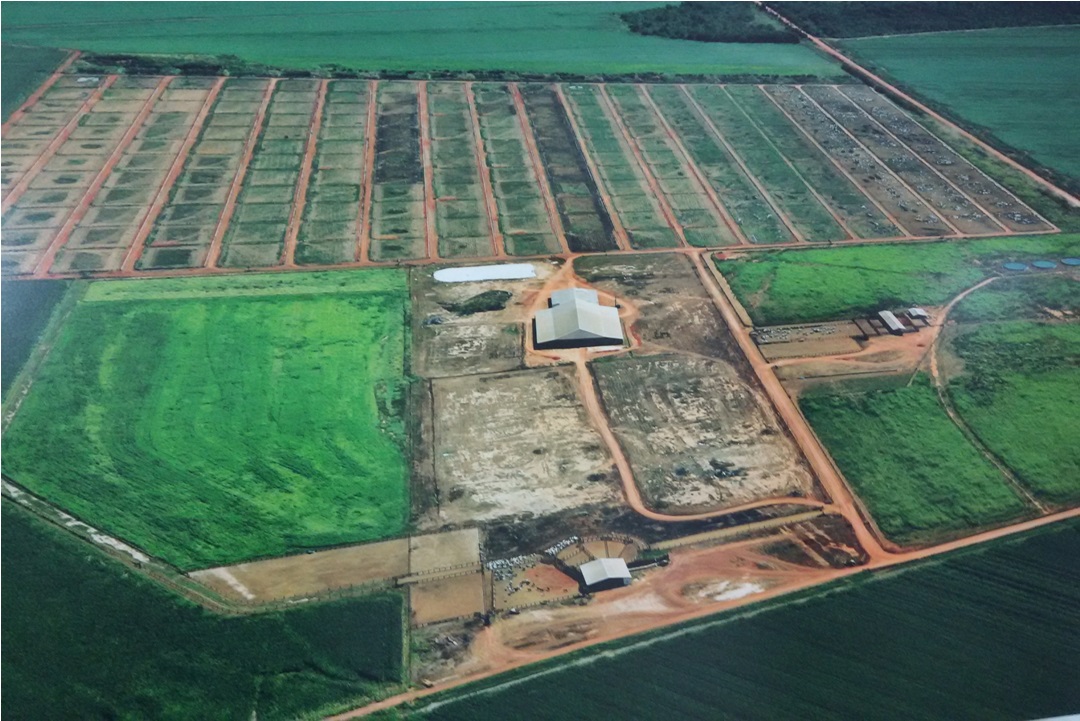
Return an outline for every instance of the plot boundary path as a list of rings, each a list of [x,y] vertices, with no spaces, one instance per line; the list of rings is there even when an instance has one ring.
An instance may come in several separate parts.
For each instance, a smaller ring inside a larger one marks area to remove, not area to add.
[[[244,147],[243,155],[232,180],[226,201],[215,225],[213,234],[204,264],[207,269],[216,269],[221,254],[224,237],[229,225],[249,166],[257,143],[265,124],[269,104],[279,82],[277,78],[272,78],[268,83]]]
[[[0,128],[0,136],[6,135],[12,126],[21,120],[28,110],[34,106],[42,97],[66,72],[82,54],[82,51],[76,50],[70,53],[55,70],[9,117]]]
[[[298,180],[295,189],[286,232],[282,260],[282,264],[288,267],[295,267],[296,248],[307,197],[307,192],[318,142],[329,80],[324,79],[319,82],[305,146],[305,151]]]
[[[418,85],[417,95],[420,136],[419,141],[423,171],[424,203],[423,202],[425,244],[427,258],[439,259],[438,238],[436,223],[436,202],[434,190],[434,177],[431,147],[432,143],[431,138],[429,108],[428,104],[427,87],[428,81],[421,81]]]
[[[108,157],[106,161],[82,196],[78,204],[68,215],[64,223],[39,259],[34,269],[33,277],[40,278],[47,277],[48,271],[60,250],[64,246],[117,164],[125,150],[129,147],[145,123],[153,108],[175,76],[164,76],[158,83],[151,94],[144,102],[135,118]]]
[[[193,123],[180,149],[177,153],[164,180],[158,189],[150,206],[143,216],[136,233],[121,264],[121,272],[132,272],[144,250],[146,242],[151,233],[157,219],[167,203],[170,191],[183,169],[192,148],[197,141],[205,123],[226,79],[222,77],[216,80]]]
[[[368,105],[366,111],[364,151],[361,197],[359,213],[357,246],[355,257],[360,264],[370,263],[371,230],[371,221],[377,133],[377,97],[379,80],[370,80],[368,86]]]
[[[715,210],[741,246],[751,246],[752,244],[721,200],[711,184],[693,160],[681,139],[671,126],[644,85],[636,85],[637,91],[650,107],[661,126],[677,150],[682,159],[683,166],[688,170],[705,193]]]
[[[478,173],[483,197],[486,216],[494,254],[498,257],[506,257],[505,242],[499,224],[497,203],[491,183],[491,176],[480,125],[480,120],[473,89],[473,82],[465,82],[464,88],[469,111]]]
[[[0,204],[0,212],[5,213],[25,192],[36,176],[55,155],[58,150],[68,139],[83,119],[101,99],[106,90],[113,85],[118,78],[118,75],[109,75],[82,104],[75,114],[50,142],[41,154],[30,167],[26,169],[16,184],[4,194],[3,200]]]
[[[570,254],[569,246],[558,210],[539,152],[530,122],[526,114],[524,103],[517,83],[508,83],[507,87],[510,92],[518,119],[521,126],[523,137],[538,185],[540,188],[551,227],[557,238],[564,254]]]

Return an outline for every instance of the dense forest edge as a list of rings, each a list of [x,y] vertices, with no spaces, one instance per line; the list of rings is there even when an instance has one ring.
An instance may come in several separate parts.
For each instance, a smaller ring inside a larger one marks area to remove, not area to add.
[[[999,28],[1080,24],[1080,3],[1040,2],[948,2],[920,3],[916,12],[910,2],[771,2],[766,5],[814,36],[832,38],[851,38],[883,35]]]
[[[799,36],[767,15],[753,3],[682,2],[678,4],[626,13],[619,15],[632,32],[642,35],[703,42],[724,43],[799,43]]]

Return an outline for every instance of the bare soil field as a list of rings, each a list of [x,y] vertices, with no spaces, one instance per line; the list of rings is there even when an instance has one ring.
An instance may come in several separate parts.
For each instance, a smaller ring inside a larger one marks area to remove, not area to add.
[[[629,456],[637,484],[651,509],[673,513],[697,513],[768,498],[813,495],[813,479],[793,442],[787,437],[767,400],[746,383],[734,367],[722,361],[674,355],[611,359],[592,365],[613,429]]]
[[[445,569],[467,566],[480,563],[480,533],[476,527],[441,533],[413,536],[409,540],[409,572],[414,575],[428,573]]]
[[[410,585],[410,619],[413,626],[420,626],[456,618],[469,617],[485,611],[484,587],[484,578],[481,572],[467,574]]]
[[[576,392],[576,385],[571,368],[559,367],[500,374],[437,379],[431,382],[434,399],[434,465],[438,492],[437,521],[452,524],[546,515],[578,507],[615,500],[619,489],[607,478],[612,462],[597,432],[591,428]]]

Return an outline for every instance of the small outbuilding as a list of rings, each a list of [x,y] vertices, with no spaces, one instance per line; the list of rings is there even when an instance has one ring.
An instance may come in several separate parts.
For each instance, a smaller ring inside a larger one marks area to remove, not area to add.
[[[567,348],[597,346],[621,346],[624,340],[618,308],[599,305],[596,291],[586,289],[574,288],[553,292],[551,299],[551,307],[537,312],[534,321],[534,340],[536,348]]]
[[[897,335],[901,335],[906,332],[906,328],[892,312],[887,310],[883,310],[878,313],[879,318],[884,324],[890,333]]]
[[[920,321],[929,326],[930,318],[930,314],[924,309],[917,307],[913,307],[908,309],[907,310],[907,316],[913,321]]]
[[[597,591],[629,585],[631,581],[631,575],[625,561],[620,558],[599,558],[581,565],[579,569],[583,580],[583,584],[588,591]]]

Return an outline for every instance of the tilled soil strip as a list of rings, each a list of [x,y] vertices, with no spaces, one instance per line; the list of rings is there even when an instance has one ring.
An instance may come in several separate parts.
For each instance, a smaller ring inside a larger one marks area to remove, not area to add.
[[[320,131],[328,84],[327,80],[323,79],[319,83],[314,107],[309,125],[305,151],[294,195],[286,232],[282,261],[287,267],[296,267],[295,258],[297,241],[307,196],[307,192]]]
[[[520,90],[516,83],[509,83],[508,86],[521,127],[524,140],[538,185],[541,191],[549,221],[563,252],[569,254],[570,250],[555,201],[544,169],[539,154],[532,128],[527,116]]]
[[[666,221],[676,235],[680,245],[684,247],[689,247],[683,227],[678,221],[665,193],[664,193],[648,165],[635,138],[632,136],[607,93],[606,84],[597,84],[597,90],[602,106],[610,119],[618,129],[625,143],[633,155],[637,165],[659,205]]]
[[[379,80],[370,80],[368,86],[368,101],[365,131],[362,185],[362,199],[358,221],[358,237],[355,259],[364,265],[370,262],[371,230],[371,217],[372,211],[377,123],[377,97]]]
[[[154,106],[175,76],[165,76],[160,80],[152,93],[143,104],[138,114],[83,195],[79,203],[72,211],[35,266],[34,277],[45,278],[57,254],[67,241],[88,209],[124,152],[130,145],[147,120]]]
[[[935,216],[957,236],[965,235],[952,223],[948,219],[945,214],[914,189],[867,147],[865,143],[852,133],[843,123],[827,110],[801,86],[795,86],[796,90],[830,121],[857,146],[871,158],[884,172],[890,176],[914,198],[922,202],[925,208],[933,212]]]
[[[101,84],[84,102],[77,112],[53,139],[33,164],[21,175],[20,179],[7,193],[0,204],[0,212],[6,213],[10,208],[25,192],[33,180],[46,164],[51,160],[58,150],[68,139],[86,115],[100,100],[105,91],[117,80],[118,76],[110,74]]]
[[[484,145],[472,82],[466,82],[464,88],[469,110],[478,173],[484,201],[484,206],[494,254],[498,257],[506,256],[504,239],[500,230],[497,206],[491,182],[491,176]]]
[[[64,74],[67,69],[83,54],[77,50],[70,53],[67,57],[45,81],[13,112],[9,118],[0,128],[0,136],[6,135],[12,126],[21,120],[28,110],[34,106],[42,97],[48,89],[52,87]]]
[[[551,87],[562,106],[575,138],[580,152],[586,163],[601,201],[612,224],[612,233],[619,250],[630,250],[630,243],[624,226],[604,185],[604,181],[594,160],[590,154],[580,127],[561,86],[554,83]]]
[[[204,265],[208,268],[216,268],[221,253],[223,240],[235,209],[236,201],[242,188],[246,173],[265,122],[268,107],[278,82],[278,78],[271,78],[268,83],[258,110],[255,117],[245,145],[241,162],[237,168],[225,204],[217,221]]]
[[[798,242],[807,242],[805,238],[763,185],[749,169],[741,157],[720,131],[709,116],[697,101],[687,90],[685,85],[679,84],[679,89],[692,107],[709,130],[734,160],[742,172],[755,188],[784,226]]]
[[[437,231],[435,223],[436,215],[436,203],[433,182],[433,169],[431,153],[431,141],[430,122],[427,92],[427,81],[420,81],[417,92],[421,159],[423,167],[424,202],[424,219],[426,255],[430,258],[439,258]]]
[[[692,160],[690,155],[680,139],[661,112],[645,86],[637,85],[637,91],[650,107],[658,121],[676,148],[682,159],[683,166],[687,169],[703,190],[721,219],[738,240],[740,245],[752,245],[740,227],[735,221],[716,193],[711,184]]]
[[[759,134],[768,145],[782,158],[784,162],[803,183],[807,189],[844,231],[847,235],[847,239],[854,239],[858,237],[826,199],[812,186],[798,169],[757,122],[743,107],[729,91],[726,86],[721,86],[721,89],[731,102],[733,106],[737,108],[747,121]]]
[[[121,271],[126,272],[134,271],[136,265],[144,250],[146,242],[158,217],[166,204],[171,190],[176,180],[182,172],[191,150],[198,138],[214,104],[227,78],[221,77],[216,80],[186,137],[183,144],[177,153],[162,184],[155,195],[152,203],[143,217],[136,233],[121,265]]]

